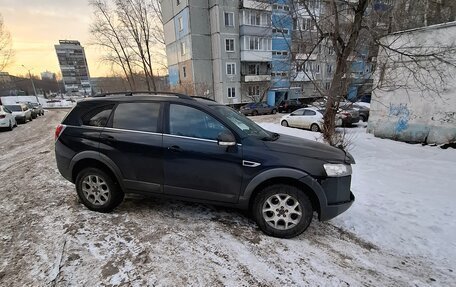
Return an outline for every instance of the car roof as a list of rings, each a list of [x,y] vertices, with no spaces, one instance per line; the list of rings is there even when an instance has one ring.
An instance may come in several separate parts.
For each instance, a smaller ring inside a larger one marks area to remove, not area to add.
[[[197,106],[212,106],[221,105],[214,100],[209,98],[202,97],[196,96],[189,96],[184,94],[169,92],[121,92],[102,94],[82,99],[81,101],[78,101],[78,105],[84,105],[85,103],[108,102],[125,102],[140,101],[138,102],[147,101],[166,101],[173,102],[190,103]]]

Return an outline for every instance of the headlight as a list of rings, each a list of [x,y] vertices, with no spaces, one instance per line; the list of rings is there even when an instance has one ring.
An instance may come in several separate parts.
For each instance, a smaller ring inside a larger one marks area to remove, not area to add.
[[[351,165],[339,164],[325,164],[323,165],[326,172],[327,176],[332,177],[340,177],[347,176],[352,174],[352,170]]]

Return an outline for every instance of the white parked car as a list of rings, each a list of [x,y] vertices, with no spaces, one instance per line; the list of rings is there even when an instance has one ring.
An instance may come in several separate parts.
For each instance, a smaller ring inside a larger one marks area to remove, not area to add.
[[[312,131],[317,132],[321,131],[323,127],[323,118],[324,110],[312,107],[305,108],[299,109],[288,115],[283,116],[281,119],[281,125],[287,127],[294,127],[308,129]],[[342,120],[337,115],[336,126],[342,126]]]
[[[12,105],[5,105],[6,108],[12,112],[12,114],[15,118],[18,123],[25,123],[29,120],[30,121],[32,121],[32,113],[28,106],[24,104],[16,104]]]
[[[0,128],[6,128],[10,130],[14,130],[12,129],[17,126],[17,123],[15,117],[10,110],[5,107],[0,105]]]

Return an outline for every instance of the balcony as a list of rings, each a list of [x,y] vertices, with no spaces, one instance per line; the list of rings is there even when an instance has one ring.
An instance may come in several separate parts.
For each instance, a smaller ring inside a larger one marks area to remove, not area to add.
[[[271,75],[247,75],[243,77],[242,81],[245,82],[266,82],[271,80]]]
[[[240,33],[239,31],[240,36],[253,36],[268,37],[272,37],[272,27],[264,26],[240,25],[240,29]]]
[[[247,50],[241,50],[241,61],[260,62],[271,62],[272,60],[272,52],[270,51]]]
[[[247,0],[243,0],[241,3],[241,8],[253,9],[257,10],[272,11],[272,5],[268,2],[270,1],[261,1]]]

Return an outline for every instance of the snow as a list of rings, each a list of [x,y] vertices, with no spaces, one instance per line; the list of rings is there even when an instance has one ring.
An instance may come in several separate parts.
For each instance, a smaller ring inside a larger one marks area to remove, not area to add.
[[[345,129],[352,142],[349,148],[357,163],[353,166],[352,189],[357,200],[349,210],[331,221],[337,226],[350,231],[365,240],[388,250],[407,256],[416,256],[430,259],[441,266],[456,266],[456,210],[453,205],[456,200],[456,151],[450,148],[445,150],[438,147],[415,145],[377,138],[367,133],[364,127]],[[259,123],[264,128],[274,132],[321,141],[321,134],[303,130],[284,127],[276,123]]]
[[[442,150],[437,147],[424,147],[377,139],[365,133],[365,127],[346,129],[353,141],[352,152],[358,163],[354,166],[353,191],[357,198],[353,206],[344,214],[328,222],[319,222],[315,216],[306,232],[292,239],[284,240],[264,235],[246,214],[237,210],[209,205],[153,198],[129,197],[112,213],[104,214],[90,211],[78,201],[73,184],[63,179],[56,168],[53,135],[56,126],[66,114],[66,110],[50,110],[45,116],[7,132],[0,132],[0,264],[0,286],[267,286],[453,286],[455,281],[454,214],[451,204],[454,200],[454,150]],[[277,125],[279,115],[253,117],[270,130],[316,140],[320,134]]]

